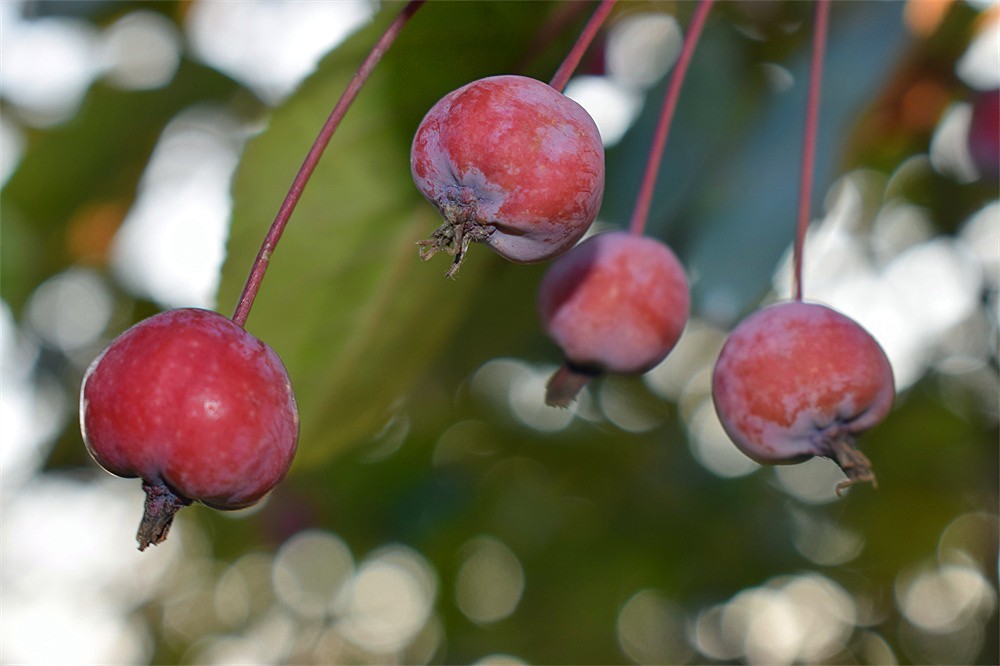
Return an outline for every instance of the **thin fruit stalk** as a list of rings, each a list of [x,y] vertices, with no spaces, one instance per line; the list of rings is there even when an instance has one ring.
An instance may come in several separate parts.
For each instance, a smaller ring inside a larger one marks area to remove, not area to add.
[[[410,0],[376,43],[353,77],[321,129],[292,183],[288,192],[264,240],[252,267],[232,318],[235,323],[244,326],[276,246],[309,180],[332,137],[363,86],[385,53],[398,36],[408,21],[426,0]]]
[[[803,263],[804,241],[810,219],[811,200],[812,195],[820,100],[822,85],[822,77],[829,18],[829,0],[818,0],[816,7],[812,55],[810,69],[810,77],[803,148],[798,216],[793,257],[794,266],[793,279],[794,298],[800,302],[803,298]]]
[[[638,235],[644,231],[659,169],[682,86],[692,57],[713,4],[713,0],[700,0],[687,31],[665,95],[637,199],[629,226],[631,232]]]
[[[549,83],[552,88],[560,92],[564,90],[570,78],[575,71],[588,48],[613,8],[616,0],[603,0],[600,4],[582,31],[576,42]]]
[[[81,432],[88,451],[99,465],[116,476],[142,478],[146,501],[137,537],[140,550],[165,541],[177,510],[196,501],[216,509],[231,510],[251,506],[272,490],[288,472],[297,447],[300,420],[290,378],[278,355],[244,328],[271,256],[313,170],[341,120],[382,55],[424,0],[410,1],[377,42],[338,102],[309,152],[261,246],[232,319],[208,310],[185,308],[166,311],[142,321],[115,338],[88,369],[81,386],[80,405]]]
[[[761,464],[795,464],[817,456],[833,459],[847,476],[836,487],[837,494],[857,482],[877,483],[869,459],[856,448],[856,437],[881,422],[892,408],[895,384],[889,359],[874,337],[852,319],[826,306],[803,301],[803,245],[809,217],[822,71],[829,11],[829,0],[818,0],[816,9],[798,217],[794,248],[794,299],[762,308],[739,323],[725,343],[713,371],[713,401],[723,427],[738,449]]]

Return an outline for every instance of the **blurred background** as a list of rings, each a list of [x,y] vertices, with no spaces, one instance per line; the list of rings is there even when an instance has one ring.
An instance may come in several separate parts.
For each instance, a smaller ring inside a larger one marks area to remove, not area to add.
[[[11,664],[96,663],[693,663],[998,664],[998,364],[1000,8],[991,1],[834,2],[822,102],[813,221],[805,249],[805,294],[856,318],[883,344],[894,366],[898,396],[893,414],[861,439],[880,484],[834,495],[841,472],[828,460],[761,469],[726,440],[710,403],[710,369],[728,330],[757,306],[790,295],[789,250],[794,230],[813,5],[765,0],[716,4],[692,63],[667,147],[648,230],[675,248],[692,277],[693,315],[678,348],[645,377],[599,379],[566,411],[543,406],[544,382],[562,359],[537,325],[533,296],[545,266],[513,266],[476,246],[456,280],[444,279],[447,257],[420,263],[415,244],[439,224],[409,180],[408,144],[423,114],[441,95],[475,78],[503,72],[550,78],[595,5],[590,3],[432,2],[418,12],[378,68],[335,136],[279,246],[246,327],[280,353],[293,379],[303,421],[298,455],[287,479],[257,507],[225,514],[196,505],[181,511],[168,541],[140,555],[133,540],[143,506],[139,481],[109,476],[89,458],[79,434],[77,406],[80,378],[99,351],[128,325],[168,307],[199,306],[231,314],[258,246],[312,140],[368,49],[402,5],[388,2],[26,1],[0,3],[1,415],[0,661]],[[623,0],[566,90],[595,116],[607,146],[608,192],[595,231],[627,224],[664,88],[695,3]]]

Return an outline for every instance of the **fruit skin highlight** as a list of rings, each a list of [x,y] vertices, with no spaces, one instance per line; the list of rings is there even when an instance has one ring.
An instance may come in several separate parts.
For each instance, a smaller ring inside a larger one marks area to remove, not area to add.
[[[296,404],[289,377],[280,359],[271,348],[222,315],[202,309],[179,309],[160,313],[133,326],[116,338],[90,366],[82,384],[80,407],[81,430],[88,450],[99,465],[116,476],[142,478],[147,495],[146,510],[138,537],[141,550],[166,538],[174,512],[195,500],[216,509],[239,509],[256,503],[284,477],[296,451],[299,423]]]
[[[654,238],[622,231],[613,231],[592,236],[555,261],[543,277],[538,293],[537,308],[544,330],[563,351],[567,363],[550,381],[546,400],[549,405],[567,406],[590,378],[603,373],[624,374],[642,374],[660,363],[675,346],[687,322],[690,305],[689,286],[682,266],[669,247]]]
[[[471,241],[484,242],[502,257],[517,263],[533,263],[548,260],[568,250],[581,238],[597,216],[604,192],[604,150],[595,122],[581,106],[543,82],[523,76],[503,75],[476,80],[446,95],[431,108],[417,130],[411,148],[411,171],[416,186],[446,220],[431,238],[421,243],[421,256],[426,259],[442,249],[456,256],[448,275],[456,273]]]
[[[716,363],[713,376],[713,400],[722,425],[737,447],[751,459],[764,464],[792,464],[817,456],[832,458],[849,477],[837,487],[838,493],[844,487],[860,481],[876,482],[868,459],[854,447],[854,437],[881,422],[892,408],[894,397],[893,375],[888,359],[876,340],[854,320],[820,304],[789,301],[763,308],[743,320],[729,336]]]

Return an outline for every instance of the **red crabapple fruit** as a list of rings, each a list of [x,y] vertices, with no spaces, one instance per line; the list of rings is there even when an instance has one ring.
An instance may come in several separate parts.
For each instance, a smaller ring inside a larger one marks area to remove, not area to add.
[[[793,464],[817,456],[832,458],[843,470],[848,478],[837,486],[838,495],[842,488],[863,480],[876,484],[868,459],[854,447],[855,436],[881,422],[892,407],[894,396],[893,374],[888,359],[876,340],[855,321],[825,306],[791,300],[764,308],[743,320],[727,339],[715,366],[713,378],[713,399],[723,427],[740,450],[755,461],[766,464]]]
[[[1000,88],[978,92],[972,103],[972,114],[967,139],[969,152],[977,169],[984,179],[996,179],[1000,174]]]
[[[176,510],[196,500],[216,509],[239,509],[256,503],[286,475],[296,449],[299,421],[290,379],[280,359],[271,348],[222,315],[202,309],[180,309],[164,312],[142,321],[117,337],[90,366],[82,383],[80,408],[81,428],[87,448],[98,464],[116,476],[141,478],[147,499],[138,537],[140,551],[165,539]]]
[[[421,256],[426,259],[441,249],[455,255],[448,276],[456,274],[471,241],[483,242],[504,258],[517,263],[533,263],[547,260],[568,250],[583,236],[598,214],[604,191],[604,153],[598,129],[589,114],[578,104],[541,81],[521,76],[503,75],[476,80],[446,95],[429,110],[416,132],[411,149],[411,172],[417,188],[440,212],[446,220],[430,239],[421,242]]]
[[[657,239],[622,231],[595,234],[553,262],[541,281],[537,301],[539,316],[547,333],[563,351],[565,363],[549,382],[546,403],[555,406],[567,406],[590,379],[602,373],[625,374],[642,374],[660,363],[675,346],[687,321],[690,303],[688,283],[682,266],[671,250]]]

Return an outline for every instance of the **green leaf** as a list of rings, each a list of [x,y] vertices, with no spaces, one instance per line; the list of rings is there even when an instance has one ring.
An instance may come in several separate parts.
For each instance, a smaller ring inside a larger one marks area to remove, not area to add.
[[[409,143],[422,116],[444,93],[475,78],[503,71],[528,51],[528,43],[552,7],[547,3],[431,3],[414,17],[369,80],[330,143],[272,259],[269,272],[248,321],[248,329],[273,347],[287,364],[299,403],[302,427],[298,465],[313,465],[373,435],[385,424],[393,409],[445,348],[487,274],[500,263],[486,248],[474,248],[456,280],[445,280],[446,256],[422,264],[415,245],[441,222],[435,210],[415,191],[409,171]],[[220,291],[220,307],[233,308],[266,229],[320,127],[357,68],[398,8],[394,6],[331,54],[293,96],[275,111],[267,129],[248,145],[235,180],[233,223]]]
[[[76,116],[66,123],[31,137],[22,160],[3,189],[2,211],[5,222],[15,220],[24,227],[15,232],[16,243],[5,237],[2,258],[3,297],[17,311],[38,283],[79,259],[67,251],[67,229],[75,213],[89,205],[113,204],[117,210],[126,211],[134,198],[137,185],[163,128],[177,113],[193,104],[229,100],[242,89],[233,80],[211,69],[188,59],[183,59],[171,83],[163,88],[138,91],[121,90],[98,81],[88,92]]]

